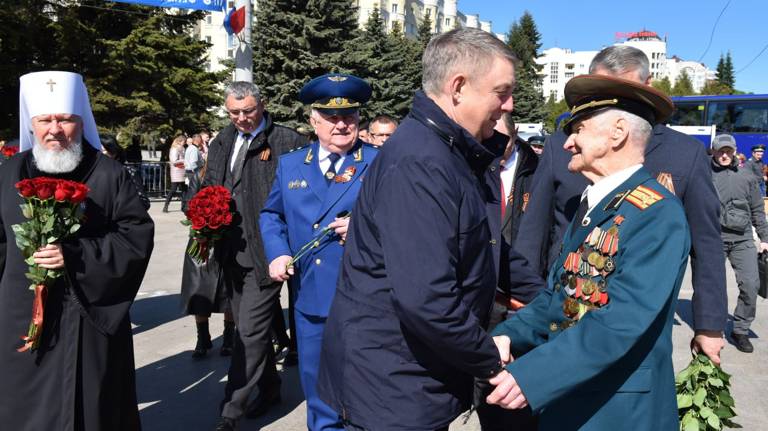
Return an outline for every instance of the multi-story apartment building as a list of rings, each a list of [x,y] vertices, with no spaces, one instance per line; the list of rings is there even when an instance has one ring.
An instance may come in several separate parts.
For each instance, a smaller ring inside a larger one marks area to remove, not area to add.
[[[639,49],[645,53],[649,60],[651,78],[657,80],[667,77],[673,86],[684,70],[691,79],[694,91],[700,91],[708,80],[716,79],[716,73],[701,63],[683,60],[675,56],[667,59],[667,45],[666,38],[662,39],[654,32],[644,30],[639,32],[616,34],[625,40],[615,44],[632,46]],[[564,87],[568,80],[576,75],[588,73],[589,65],[594,57],[600,51],[573,51],[569,49],[551,48],[543,51],[541,56],[536,59],[537,63],[543,66],[540,74],[542,78],[542,92],[545,98],[552,96],[557,100],[562,100]]]

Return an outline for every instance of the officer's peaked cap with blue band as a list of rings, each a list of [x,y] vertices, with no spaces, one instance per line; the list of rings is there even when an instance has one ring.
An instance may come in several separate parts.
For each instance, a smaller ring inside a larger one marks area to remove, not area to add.
[[[313,108],[330,115],[347,115],[355,112],[370,99],[372,91],[371,87],[365,80],[349,74],[332,73],[317,77],[308,82],[301,90],[299,94],[299,100],[303,103],[309,105]]]
[[[666,94],[652,87],[633,81],[606,75],[581,75],[573,78],[567,83],[564,90],[566,102],[570,109],[571,117],[564,126],[565,134],[571,134],[571,127],[576,121],[585,119],[601,111],[609,109],[619,109],[639,116],[653,125],[663,122],[670,117],[674,110],[673,102]]]

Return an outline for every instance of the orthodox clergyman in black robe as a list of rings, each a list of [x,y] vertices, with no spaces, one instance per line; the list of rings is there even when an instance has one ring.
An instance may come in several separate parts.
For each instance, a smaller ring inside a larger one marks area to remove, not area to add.
[[[153,248],[154,224],[143,206],[128,172],[117,162],[102,155],[84,85],[79,75],[66,72],[38,72],[21,77],[21,152],[0,167],[0,424],[0,428],[17,431],[32,430],[81,430],[92,431],[139,430],[131,326],[128,312],[141,283]],[[34,295],[25,276],[28,266],[16,243],[11,226],[25,222],[19,206],[24,202],[14,185],[20,180],[40,176],[63,178],[84,183],[91,189],[84,204],[85,221],[76,233],[60,242],[43,247],[33,257],[41,267],[65,269],[66,276],[58,279],[48,292],[39,347],[33,351],[17,352],[29,326]],[[65,91],[69,85],[83,94],[72,98]]]

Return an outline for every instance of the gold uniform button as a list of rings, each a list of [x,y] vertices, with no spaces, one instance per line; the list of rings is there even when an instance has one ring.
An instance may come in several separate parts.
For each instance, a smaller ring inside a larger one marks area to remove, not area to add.
[[[497,241],[496,239],[491,239],[490,242],[491,245],[496,245]]]
[[[558,330],[559,327],[557,323],[555,322],[551,322],[549,326],[550,331],[554,332]]]
[[[319,224],[317,223],[316,222],[313,226],[313,229],[317,229],[319,228]]]
[[[321,260],[320,258],[319,258],[315,260],[316,265],[320,265],[322,261]]]

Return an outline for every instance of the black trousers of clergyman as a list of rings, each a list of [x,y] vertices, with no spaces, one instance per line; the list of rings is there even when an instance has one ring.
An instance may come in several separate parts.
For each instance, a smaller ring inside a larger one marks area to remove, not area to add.
[[[251,401],[263,393],[270,393],[282,383],[276,369],[270,331],[274,315],[274,305],[282,286],[278,282],[267,286],[259,286],[254,271],[240,266],[233,262],[224,265],[225,281],[237,330],[222,409],[221,416],[236,420],[242,417]]]

